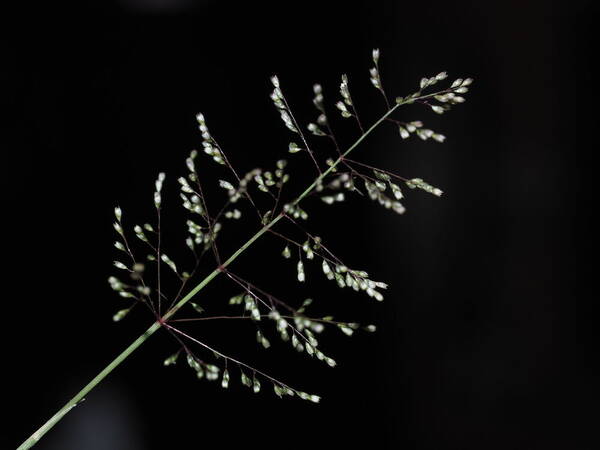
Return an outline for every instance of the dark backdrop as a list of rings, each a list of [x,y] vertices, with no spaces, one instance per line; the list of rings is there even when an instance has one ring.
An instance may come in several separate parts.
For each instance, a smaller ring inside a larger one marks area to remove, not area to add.
[[[311,287],[298,290],[293,267],[281,265],[279,243],[260,243],[233,267],[283,296],[313,296],[337,316],[379,325],[378,334],[324,339],[340,366],[334,370],[277,348],[267,356],[254,350],[252,327],[221,325],[206,331],[199,327],[189,329],[279,377],[325,397],[320,405],[248,393],[236,385],[226,392],[207,382],[197,382],[186,367],[161,368],[162,359],[177,347],[164,333],[155,336],[102,383],[38,445],[40,449],[138,449],[258,446],[264,448],[591,449],[595,419],[591,396],[595,373],[591,348],[591,309],[576,300],[593,298],[594,265],[584,264],[593,242],[595,118],[591,69],[597,9],[592,2],[495,1],[491,2],[234,2],[179,0],[125,0],[72,6],[26,4],[3,12],[1,91],[5,117],[2,122],[3,351],[4,428],[0,436],[2,448],[13,448],[39,426],[151,322],[141,311],[116,326],[109,318],[123,304],[106,285],[113,257],[112,207],[120,203],[132,224],[152,215],[151,186],[158,170],[168,173],[166,201],[177,205],[174,179],[184,172],[183,159],[201,141],[193,116],[203,110],[213,131],[241,171],[268,164],[284,154],[288,137],[268,97],[270,75],[277,72],[302,121],[314,120],[310,99],[312,83],[322,82],[328,101],[336,100],[340,73],[349,72],[363,115],[373,121],[384,107],[367,78],[371,48],[379,46],[385,85],[396,95],[413,92],[420,77],[444,71],[477,79],[466,104],[441,117],[423,109],[407,109],[402,117],[421,120],[449,137],[444,145],[398,140],[393,129],[379,131],[356,155],[362,160],[383,165],[409,177],[419,176],[446,191],[442,200],[412,191],[406,200],[407,214],[399,217],[360,199],[332,210],[316,205],[310,222],[349,262],[392,284],[382,305],[318,281],[317,269],[308,272]],[[206,290],[206,303],[224,300],[236,289],[222,280]],[[242,227],[225,238],[225,249],[232,248],[253,231]],[[337,121],[348,140],[355,132]],[[332,226],[329,213],[341,220]]]

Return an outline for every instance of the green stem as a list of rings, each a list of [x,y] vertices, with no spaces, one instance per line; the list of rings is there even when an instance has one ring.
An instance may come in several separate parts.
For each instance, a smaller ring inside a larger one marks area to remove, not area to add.
[[[151,335],[160,328],[160,323],[156,322],[150,327],[108,365],[76,395],[53,416],[24,442],[19,446],[17,450],[22,450],[29,449],[39,441],[43,435],[47,432],[67,414],[72,409],[84,400],[85,395],[89,392],[120,364]]]
[[[57,423],[72,409],[84,400],[85,396],[133,352],[161,327],[162,323],[166,321],[209,283],[225,268],[238,258],[246,249],[284,217],[282,212],[262,228],[224,262],[221,267],[214,270],[168,311],[164,315],[160,320],[155,322],[141,335],[109,364],[91,381],[52,417],[25,441],[16,450],[25,450],[32,447]],[[338,159],[291,203],[295,205],[305,198],[328,174],[332,172],[339,163],[352,151],[376,128],[402,104],[398,103],[376,122],[351,145]]]

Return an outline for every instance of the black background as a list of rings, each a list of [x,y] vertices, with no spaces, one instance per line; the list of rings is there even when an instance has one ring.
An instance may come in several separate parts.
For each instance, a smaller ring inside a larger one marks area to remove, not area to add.
[[[385,108],[368,81],[371,48],[380,47],[383,81],[392,95],[413,93],[420,78],[446,69],[452,76],[472,76],[476,80],[467,102],[442,117],[415,106],[397,114],[401,119],[420,120],[449,137],[444,145],[400,140],[392,126],[376,132],[354,156],[410,177],[421,177],[446,191],[443,199],[411,191],[404,202],[408,213],[400,217],[361,199],[328,208],[314,203],[309,224],[352,266],[369,270],[373,277],[391,283],[382,305],[323,282],[316,266],[308,269],[308,286],[297,287],[293,265],[280,259],[281,243],[267,238],[235,263],[233,270],[293,302],[312,295],[319,303],[318,311],[379,326],[379,333],[346,337],[331,332],[322,340],[340,364],[335,370],[292,353],[279,342],[269,352],[255,350],[253,328],[242,324],[187,327],[192,333],[296,386],[324,396],[319,405],[247,392],[236,381],[227,393],[209,382],[198,382],[187,367],[163,368],[160,362],[177,347],[165,333],[153,337],[103,382],[38,445],[42,449],[135,449],[258,446],[264,448],[593,449],[595,418],[591,393],[595,378],[590,307],[579,300],[594,300],[594,265],[584,263],[593,253],[595,119],[591,65],[596,53],[591,44],[598,15],[591,2],[500,1],[496,2],[250,2],[125,0],[66,6],[29,4],[3,11],[1,90],[4,116],[1,135],[3,292],[3,409],[9,416],[0,436],[1,448],[14,448],[147,327],[152,319],[141,310],[117,325],[109,319],[123,304],[105,284],[114,256],[112,208],[119,203],[130,225],[152,218],[152,183],[159,171],[167,171],[165,214],[172,218],[165,234],[176,260],[183,230],[174,179],[183,173],[187,152],[201,145],[194,117],[199,110],[241,172],[285,156],[289,137],[269,99],[269,75],[277,73],[295,110],[304,123],[313,119],[311,84],[321,81],[330,104],[336,100],[340,73],[349,73],[357,105],[371,123]],[[231,284],[219,279],[199,301],[210,310],[238,291]],[[224,230],[223,253],[229,253],[257,228],[248,221]],[[351,142],[356,130],[340,119],[335,122],[345,143]],[[298,182],[312,177],[310,166],[295,165]],[[223,177],[206,159],[204,175]]]

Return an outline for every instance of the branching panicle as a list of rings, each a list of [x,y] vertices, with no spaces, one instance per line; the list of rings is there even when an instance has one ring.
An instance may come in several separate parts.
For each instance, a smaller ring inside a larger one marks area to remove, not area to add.
[[[290,142],[287,151],[292,154],[306,153],[318,174],[298,196],[291,197],[283,190],[290,177],[286,160],[279,160],[271,170],[255,168],[240,177],[216,139],[210,133],[204,115],[199,113],[196,117],[202,137],[202,152],[193,149],[185,160],[187,175],[178,178],[181,202],[188,215],[186,221],[187,233],[181,240],[193,257],[193,264],[176,262],[172,257],[175,243],[163,238],[161,231],[164,173],[160,173],[155,182],[153,201],[156,212],[155,222],[129,228],[123,224],[123,210],[117,206],[114,211],[117,239],[114,245],[122,257],[112,263],[121,273],[108,279],[110,286],[127,305],[114,314],[113,321],[122,321],[138,303],[146,306],[155,320],[154,324],[29,439],[20,448],[28,448],[69,411],[99,382],[157,330],[164,329],[173,337],[179,349],[162,362],[167,367],[184,359],[196,377],[218,382],[223,389],[236,379],[257,394],[267,382],[278,397],[292,396],[318,403],[321,397],[294,388],[254,367],[219,351],[177,327],[178,323],[220,320],[247,320],[254,324],[256,341],[263,349],[271,349],[270,334],[274,333],[296,351],[335,367],[337,361],[324,353],[318,336],[327,328],[336,328],[349,337],[357,330],[375,331],[375,326],[335,320],[332,315],[317,317],[306,312],[314,303],[313,299],[282,299],[253,284],[231,270],[230,265],[257,240],[267,233],[283,241],[282,257],[290,262],[289,270],[301,284],[312,280],[311,267],[315,265],[325,278],[339,287],[365,293],[379,302],[388,284],[372,280],[367,272],[349,268],[319,236],[308,232],[298,220],[307,220],[312,198],[318,197],[319,203],[331,208],[355,196],[366,197],[399,214],[405,213],[403,186],[441,196],[443,191],[416,177],[405,177],[348,157],[379,126],[389,123],[398,129],[402,140],[414,135],[425,141],[444,142],[445,136],[424,127],[420,120],[403,120],[392,118],[401,105],[422,105],[440,115],[462,102],[473,80],[460,78],[438,91],[430,89],[447,78],[446,71],[420,80],[418,90],[391,103],[384,89],[379,65],[380,53],[376,48],[372,53],[373,66],[370,70],[370,83],[383,95],[387,108],[383,115],[368,127],[363,126],[350,90],[348,75],[342,75],[339,92],[342,99],[331,105],[345,118],[354,118],[360,136],[347,148],[342,150],[329,118],[322,85],[314,84],[312,101],[317,111],[317,119],[304,126],[297,121],[283,93],[277,75],[271,78],[273,90],[270,96],[284,124],[296,137],[296,142]],[[220,258],[219,237],[226,225],[244,216],[248,207],[255,212],[259,230],[228,258]],[[206,304],[197,298],[200,291],[221,273],[242,292],[220,305],[235,310],[234,314],[208,313]],[[228,172],[213,179],[200,174],[197,169],[205,165],[199,156],[205,154]],[[315,138],[326,137],[336,150],[335,159],[322,150],[315,152],[303,130],[308,130]],[[203,188],[208,182],[220,187],[224,201],[218,209],[208,204]],[[301,238],[295,239],[278,227],[282,221],[294,226]],[[128,239],[130,229],[145,253],[145,257],[138,256],[141,249],[133,248]],[[208,274],[190,286],[202,269],[208,268]],[[180,311],[194,313],[192,318],[175,318]],[[150,283],[147,276],[148,268],[156,274],[156,282]],[[262,206],[266,199],[271,203],[266,209]]]
[[[379,69],[380,52],[376,48],[372,54],[371,83],[384,96],[388,110],[371,128],[364,130],[351,95],[347,74],[342,75],[340,89],[341,100],[334,105],[344,118],[355,118],[361,136],[348,150],[342,151],[334,134],[327,114],[323,88],[319,83],[313,86],[313,102],[318,114],[316,121],[305,126],[313,136],[330,138],[337,154],[336,160],[324,156],[321,164],[289,107],[277,76],[271,78],[273,89],[271,97],[286,127],[300,138],[301,144],[290,142],[289,153],[307,152],[320,174],[300,196],[286,201],[282,198],[283,185],[289,180],[286,160],[278,161],[274,170],[253,169],[240,178],[222,149],[209,131],[203,114],[197,114],[204,152],[215,162],[228,168],[234,179],[219,178],[216,184],[226,192],[226,201],[215,216],[210,215],[198,172],[198,152],[193,150],[185,161],[189,175],[178,179],[183,206],[188,213],[186,245],[195,257],[195,265],[182,273],[173,260],[161,249],[160,220],[164,174],[160,173],[155,185],[154,203],[158,213],[156,232],[152,225],[134,226],[135,236],[154,251],[155,257],[149,260],[157,265],[158,283],[156,298],[150,298],[151,289],[143,282],[143,270],[133,256],[121,224],[122,210],[115,207],[115,230],[120,238],[115,244],[116,248],[130,256],[131,266],[115,260],[115,267],[129,272],[138,282],[130,285],[113,276],[109,280],[111,287],[122,297],[136,303],[145,303],[166,328],[174,335],[181,348],[165,360],[164,365],[174,365],[180,353],[185,353],[187,362],[199,378],[211,380],[221,379],[221,387],[228,388],[231,378],[227,363],[234,363],[239,367],[241,383],[256,392],[261,390],[260,376],[270,381],[277,395],[293,394],[315,401],[319,398],[294,389],[254,368],[219,352],[175,327],[176,322],[216,320],[247,319],[256,325],[256,342],[266,349],[272,345],[266,336],[262,319],[269,319],[282,340],[291,342],[293,348],[325,362],[334,368],[336,361],[323,353],[315,336],[328,326],[333,326],[350,336],[359,328],[374,332],[375,325],[361,327],[358,323],[334,321],[332,317],[308,317],[305,312],[314,300],[307,299],[297,308],[248,282],[224,266],[219,256],[217,238],[222,228],[221,219],[240,219],[245,207],[239,200],[245,199],[248,206],[257,212],[261,228],[285,242],[282,257],[294,260],[296,278],[299,283],[308,282],[307,265],[317,264],[325,277],[339,287],[365,292],[369,296],[381,302],[387,284],[372,280],[366,271],[350,269],[318,237],[307,232],[296,220],[309,218],[304,200],[316,194],[327,206],[346,201],[353,192],[362,195],[399,214],[405,213],[401,184],[440,196],[443,192],[418,178],[406,178],[385,170],[348,158],[348,154],[381,123],[388,122],[397,127],[403,140],[414,134],[423,140],[445,141],[445,136],[423,127],[421,120],[400,121],[391,117],[399,106],[413,103],[425,105],[436,113],[442,113],[465,100],[459,95],[467,92],[472,79],[457,79],[448,88],[427,94],[428,89],[447,78],[444,71],[433,77],[420,79],[418,92],[396,99],[396,105],[392,107],[384,90]],[[201,317],[172,319],[176,311],[196,293],[185,297],[174,306],[187,282],[196,273],[206,252],[212,252],[218,272],[223,272],[243,291],[227,301],[231,308],[240,304],[239,316],[222,314],[209,316],[200,304],[190,301],[191,308]],[[181,282],[181,286],[167,313],[161,317],[161,300],[170,296],[163,294],[160,284],[160,263],[166,265]],[[299,241],[276,229],[275,225],[282,217],[294,225],[305,238]],[[226,366],[222,368],[215,364],[205,362],[184,343],[185,339],[194,343]],[[254,189],[273,199],[272,208],[262,212],[251,196]],[[113,320],[120,320],[130,311],[131,307],[117,311]],[[329,168],[323,172],[320,167],[322,163]],[[155,235],[150,237],[144,231]]]

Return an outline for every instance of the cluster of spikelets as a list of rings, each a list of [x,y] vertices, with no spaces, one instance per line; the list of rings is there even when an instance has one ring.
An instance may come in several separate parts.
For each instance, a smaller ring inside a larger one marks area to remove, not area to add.
[[[250,321],[256,326],[256,342],[265,349],[272,347],[264,327],[270,325],[282,341],[289,342],[296,351],[317,359],[334,368],[336,361],[324,353],[317,337],[327,327],[334,327],[349,336],[359,329],[375,332],[375,326],[335,320],[333,316],[313,317],[306,312],[314,300],[306,298],[296,307],[247,281],[231,270],[221,257],[218,246],[225,221],[240,219],[246,210],[255,211],[261,230],[232,259],[247,248],[257,236],[267,232],[284,242],[283,259],[295,259],[296,278],[301,284],[307,281],[305,264],[317,261],[325,278],[332,281],[340,288],[348,288],[380,301],[387,284],[372,280],[366,271],[350,268],[328,248],[320,237],[307,231],[303,223],[309,218],[304,204],[315,195],[328,206],[346,201],[352,193],[364,196],[399,214],[405,213],[403,186],[441,196],[442,191],[419,178],[405,178],[383,169],[350,159],[347,155],[375,129],[386,122],[397,127],[402,140],[415,135],[421,139],[444,143],[445,136],[425,127],[420,120],[400,121],[391,116],[401,105],[420,104],[440,115],[463,101],[472,79],[457,79],[445,88],[431,92],[433,87],[448,78],[445,72],[420,80],[418,91],[391,101],[384,88],[379,68],[379,50],[374,50],[372,56],[373,66],[369,72],[371,83],[383,97],[387,108],[384,115],[368,128],[363,125],[349,87],[349,76],[342,74],[339,92],[341,99],[333,105],[343,119],[355,120],[360,136],[348,149],[341,149],[328,116],[322,86],[315,83],[313,101],[317,114],[316,120],[302,128],[286,99],[277,75],[271,78],[273,90],[270,96],[285,126],[296,138],[287,145],[290,154],[306,154],[315,169],[315,177],[301,194],[284,202],[286,185],[290,178],[287,160],[278,160],[272,170],[254,169],[240,176],[210,132],[203,114],[197,114],[197,121],[202,135],[202,153],[193,149],[186,161],[187,174],[178,179],[182,205],[189,215],[185,243],[195,262],[184,271],[164,252],[161,236],[162,187],[166,176],[159,173],[154,190],[155,222],[130,227],[145,252],[133,248],[125,231],[121,208],[115,208],[115,230],[119,237],[114,246],[126,257],[114,262],[114,266],[127,274],[127,282],[113,275],[109,279],[110,287],[131,304],[114,315],[113,320],[120,321],[137,305],[144,305],[173,337],[181,348],[163,361],[167,367],[183,358],[199,379],[218,380],[223,388],[229,388],[232,370],[237,369],[241,383],[258,393],[265,381],[271,383],[276,396],[295,396],[318,403],[320,397],[295,389],[257,369],[221,352],[177,328],[179,322],[234,319]],[[190,289],[189,283],[203,266],[206,258],[210,258],[210,267],[238,286],[241,292],[228,300],[229,307],[237,309],[235,315],[210,316],[200,304],[189,300],[205,285],[201,283]],[[203,189],[204,178],[197,172],[198,158],[203,152],[227,172],[215,181],[226,193],[225,203],[218,208],[208,204]],[[275,225],[281,220],[294,225],[301,238],[296,239],[276,230]],[[166,295],[163,266],[171,272],[178,285],[174,295]],[[183,304],[190,305],[191,318],[172,318]],[[308,135],[328,140],[319,151],[314,151]],[[212,358],[211,362],[203,361],[191,345]],[[151,268],[153,281],[149,282],[147,266]]]

